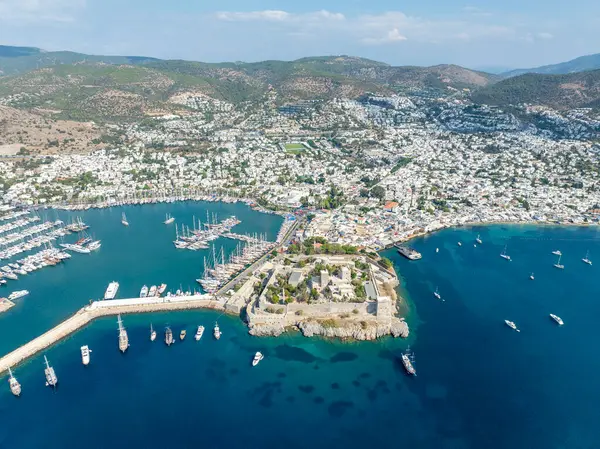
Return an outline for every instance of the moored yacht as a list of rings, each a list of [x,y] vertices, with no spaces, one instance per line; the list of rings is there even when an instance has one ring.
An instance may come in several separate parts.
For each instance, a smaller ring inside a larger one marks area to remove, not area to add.
[[[218,323],[215,323],[214,331],[213,334],[215,339],[219,340],[222,334],[218,325]]]
[[[550,314],[549,316],[559,325],[562,326],[564,323],[562,319],[558,316],[554,314]]]
[[[535,279],[534,274],[533,272],[531,273],[529,278],[531,279],[529,280],[534,280]]]
[[[260,361],[264,359],[264,355],[260,352],[256,352],[256,353],[252,361],[252,366],[257,366]]]
[[[505,320],[505,324],[512,329],[518,332],[520,332],[520,330],[519,330],[514,322],[507,320]]]
[[[434,293],[434,295],[437,299],[441,299],[441,294],[440,296],[439,290],[437,287]]]
[[[155,341],[157,334],[155,330],[154,331],[153,327],[151,323],[150,330],[150,339],[151,341]]]
[[[11,391],[14,396],[20,396],[21,392],[21,386],[20,384],[14,376],[10,368],[8,368],[9,376],[9,386]]]
[[[196,341],[199,341],[202,337],[205,329],[204,326],[200,325],[199,325],[197,329],[197,331],[194,338],[195,338]]]
[[[554,268],[555,267],[559,269],[564,269],[564,265],[560,264],[561,258],[563,256],[559,255],[557,263],[554,264]]]
[[[121,221],[124,226],[129,226],[129,224],[126,217],[125,213],[123,211],[122,215],[122,219]]]
[[[120,314],[118,315],[119,337],[118,335],[119,344],[119,349],[123,354],[128,349],[129,345],[127,332],[123,325]]]
[[[402,354],[402,362],[407,373],[411,375],[416,376],[416,371],[410,358],[407,352],[406,354]]]
[[[459,241],[458,244],[459,247],[462,246],[462,242]]]
[[[18,299],[25,296],[29,294],[29,291],[27,290],[19,290],[21,291],[16,291],[11,293],[8,297],[9,300],[13,300]]]
[[[157,287],[154,285],[153,284],[150,288],[148,293],[148,297],[155,297],[157,292]]]
[[[167,287],[167,284],[162,283],[157,289],[157,296],[160,295],[162,295],[165,291]]]
[[[503,252],[499,256],[506,260],[511,261],[511,257],[506,253],[507,246],[505,245]]]
[[[476,239],[476,243],[478,244],[482,244],[482,241],[479,234],[478,235]]]
[[[83,365],[89,365],[90,361],[90,353],[92,352],[87,345],[85,345],[80,348],[81,352],[82,361]]]
[[[186,330],[185,329],[180,332],[180,339],[182,342],[185,338],[187,334]]]
[[[586,256],[581,260],[585,263],[589,265],[592,265],[592,261],[589,258],[589,251],[587,251],[586,254]]]
[[[45,363],[46,367],[44,370],[44,372],[46,380],[46,386],[56,387],[58,380],[53,367],[50,366],[48,360],[46,356],[44,356]]]
[[[552,254],[559,256],[562,256],[562,252],[559,250],[555,250],[551,252],[553,253]]]
[[[146,284],[141,288],[140,293],[140,298],[146,298],[148,295],[149,290]]]
[[[164,222],[164,224],[170,224],[174,222],[175,220],[175,218],[171,216],[169,215],[171,214],[166,214],[166,218]]]
[[[108,286],[105,292],[104,299],[106,300],[110,300],[114,299],[116,295],[119,288],[119,283],[115,281],[112,281]]]
[[[169,346],[174,343],[173,335],[172,334],[172,330],[169,328],[171,327],[167,327],[165,331],[165,343],[168,347]]]

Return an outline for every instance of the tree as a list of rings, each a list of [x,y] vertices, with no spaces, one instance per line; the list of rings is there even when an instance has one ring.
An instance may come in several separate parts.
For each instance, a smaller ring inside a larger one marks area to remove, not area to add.
[[[385,196],[385,192],[386,193],[384,188],[380,186],[376,186],[372,188],[371,193],[372,196],[377,198],[381,200],[383,200]]]
[[[382,257],[380,262],[385,268],[389,269],[393,267],[393,264],[391,260],[385,257]]]

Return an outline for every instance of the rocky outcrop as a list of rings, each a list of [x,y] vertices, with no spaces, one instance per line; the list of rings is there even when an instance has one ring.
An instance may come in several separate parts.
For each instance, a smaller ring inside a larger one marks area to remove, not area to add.
[[[257,336],[278,336],[285,332],[285,327],[281,324],[249,324],[249,331],[250,335]]]
[[[362,340],[374,340],[381,337],[389,335],[406,338],[409,334],[408,326],[406,322],[395,317],[389,325],[384,325],[376,323],[358,322],[336,323],[336,325],[330,325],[332,323],[315,320],[303,321],[297,324],[304,336],[309,337],[320,335],[327,338],[332,338]]]

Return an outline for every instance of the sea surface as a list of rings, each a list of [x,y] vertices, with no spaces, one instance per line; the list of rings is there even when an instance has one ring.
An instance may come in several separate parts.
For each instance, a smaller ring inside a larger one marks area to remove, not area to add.
[[[493,226],[447,230],[410,242],[424,257],[415,263],[399,257],[393,250],[387,251],[401,277],[411,335],[408,340],[383,339],[377,342],[339,343],[288,334],[279,338],[251,338],[241,320],[212,311],[181,312],[123,316],[132,345],[124,356],[118,352],[115,318],[102,318],[46,352],[60,379],[57,391],[45,387],[41,355],[14,370],[23,387],[22,398],[13,398],[3,378],[0,387],[0,448],[231,448],[326,448],[403,447],[436,449],[595,448],[599,447],[600,347],[596,342],[600,305],[598,268],[581,262],[587,250],[600,266],[600,235],[594,228],[513,226]],[[127,211],[131,229],[119,229],[120,210],[93,211],[92,229],[103,241],[102,254],[109,262],[97,266],[81,257],[80,278],[40,281],[40,290],[47,282],[54,282],[30,314],[9,312],[0,317],[2,354],[37,332],[19,328],[48,326],[103,291],[108,280],[117,279],[133,295],[142,283],[192,283],[202,254],[171,254],[170,240],[163,245],[163,225],[156,226],[169,206],[148,206]],[[176,335],[185,327],[189,337],[167,348],[162,341],[164,326],[170,325]],[[410,346],[419,376],[410,378],[404,371],[399,356]],[[255,225],[276,233],[280,218],[261,215]],[[87,343],[93,351],[90,367],[82,366],[78,347]],[[208,329],[200,343],[192,340],[196,325],[204,324]],[[554,249],[562,250],[564,270],[554,268]],[[252,356],[259,349],[267,356],[257,367],[250,367]],[[211,329],[217,319],[224,335],[218,342],[212,338]],[[149,342],[150,322],[160,332],[157,341]],[[561,316],[566,324],[560,328],[549,317],[549,312]],[[520,334],[505,326],[504,319],[514,320],[521,330]],[[149,226],[148,236],[138,239],[136,227]],[[512,263],[498,257],[505,245]],[[481,234],[483,245],[473,246],[477,234]],[[443,301],[432,296],[438,287]],[[243,219],[243,205],[234,213]],[[70,282],[79,285],[63,293]],[[69,302],[56,309],[51,304]]]

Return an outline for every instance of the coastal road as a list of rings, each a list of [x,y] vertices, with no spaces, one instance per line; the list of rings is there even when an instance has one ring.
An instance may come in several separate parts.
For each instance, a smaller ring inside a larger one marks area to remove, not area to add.
[[[282,240],[273,249],[266,253],[260,258],[218,290],[216,294],[218,296],[223,294],[235,287],[240,281],[244,279],[264,263],[266,259],[272,251],[288,245],[294,233],[305,220],[305,216],[301,217],[296,217],[296,221],[290,228]]]

